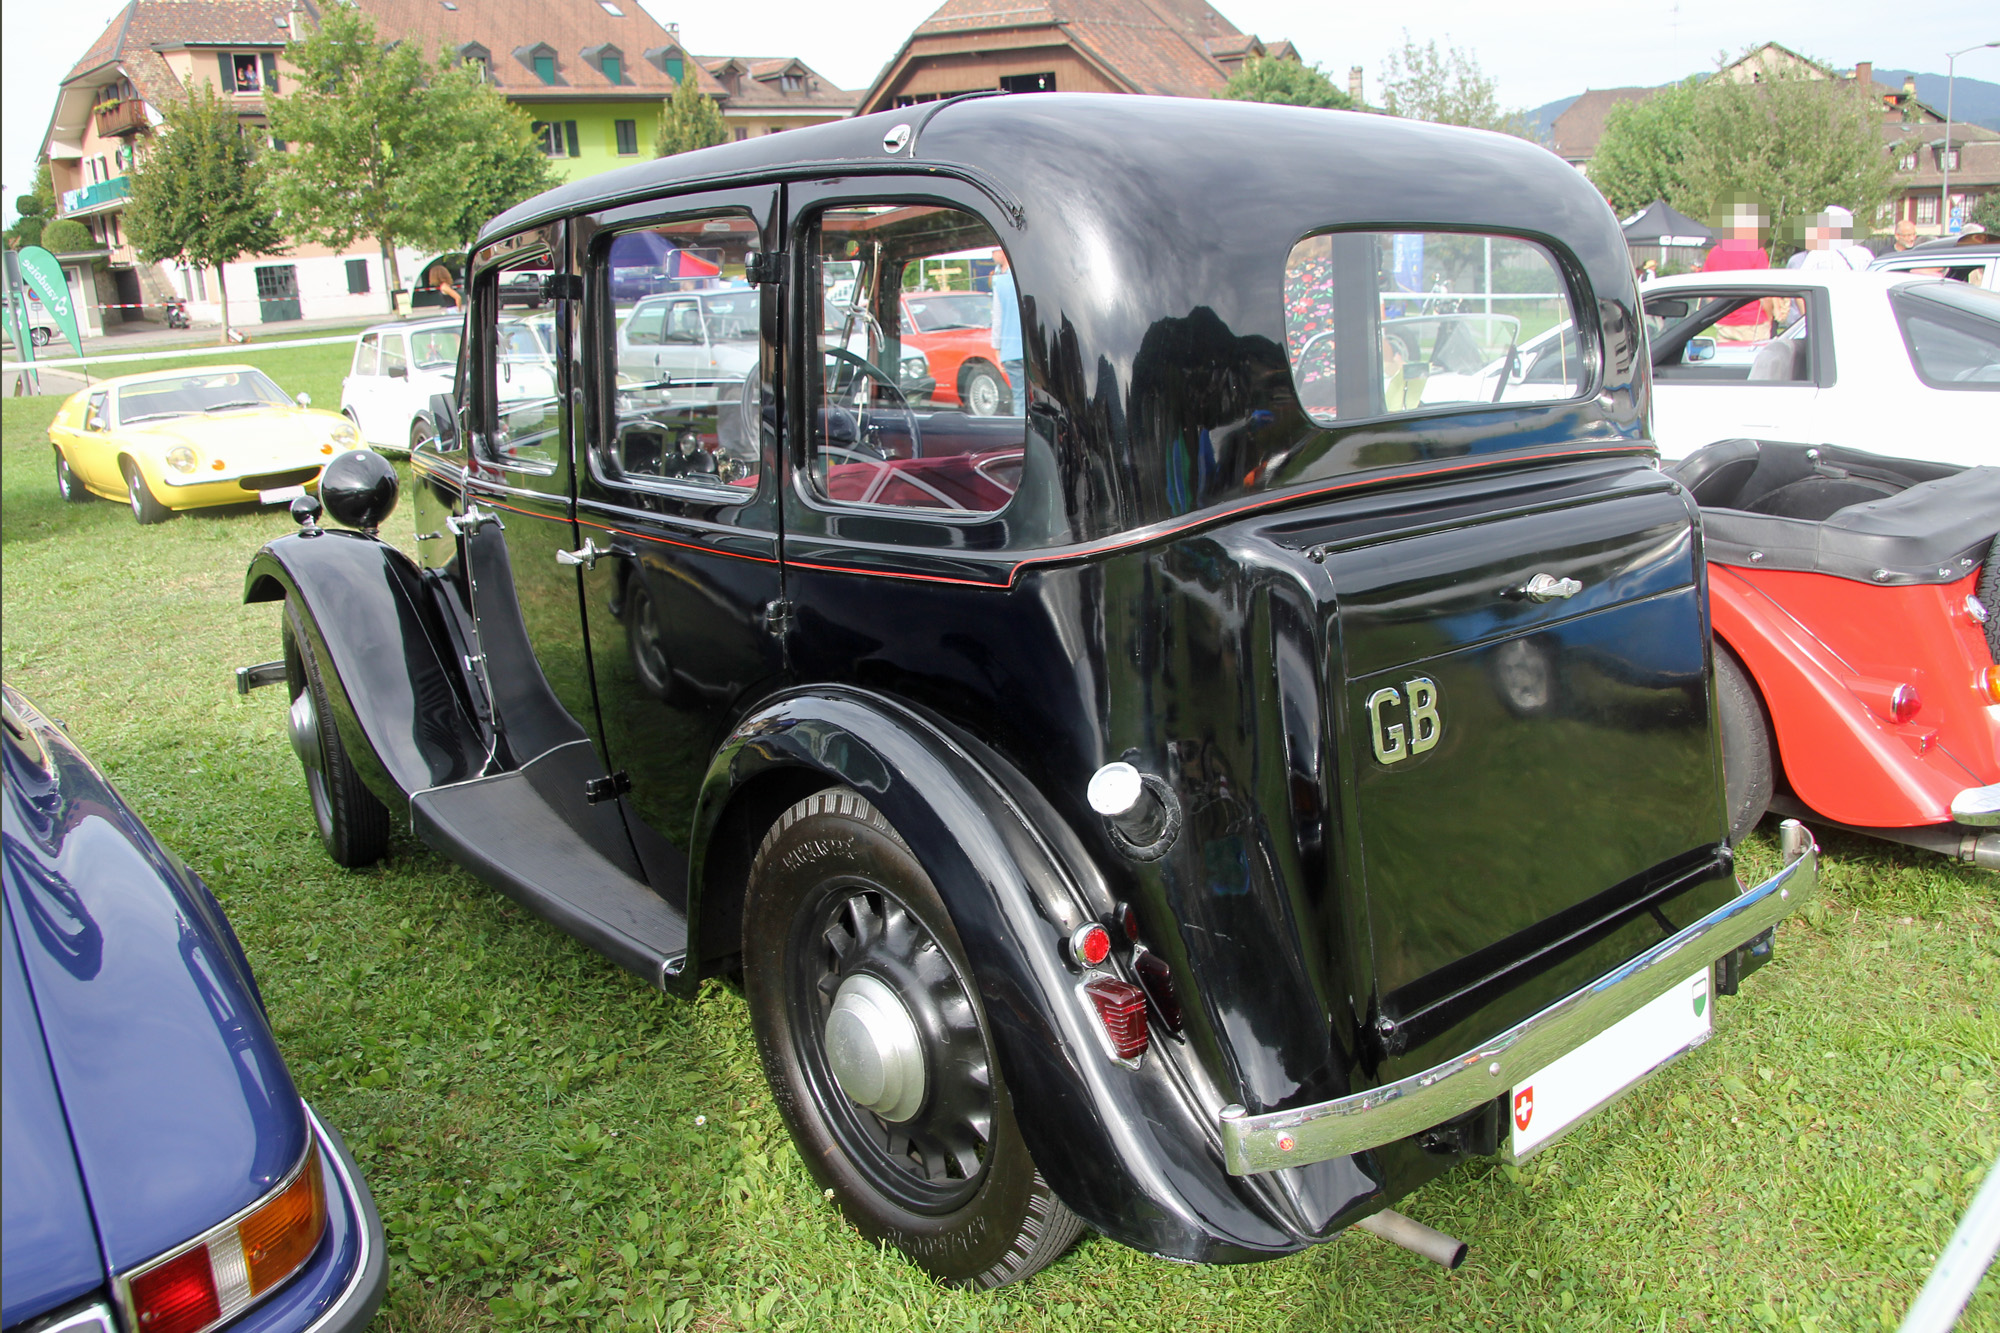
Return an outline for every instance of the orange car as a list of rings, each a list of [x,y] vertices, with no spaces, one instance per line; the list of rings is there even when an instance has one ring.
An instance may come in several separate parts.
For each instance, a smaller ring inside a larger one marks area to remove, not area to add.
[[[1013,390],[998,362],[990,330],[991,295],[983,292],[910,293],[903,297],[902,337],[907,345],[923,353],[936,384],[931,398],[938,407],[959,406],[974,416],[991,416],[1010,410]]]

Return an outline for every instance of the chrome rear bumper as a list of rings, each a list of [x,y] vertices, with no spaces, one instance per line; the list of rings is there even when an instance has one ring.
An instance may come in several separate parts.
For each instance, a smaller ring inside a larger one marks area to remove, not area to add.
[[[1780,830],[1785,863],[1778,873],[1588,986],[1574,992],[1478,1048],[1395,1083],[1318,1104],[1255,1115],[1234,1104],[1219,1112],[1220,1134],[1229,1173],[1247,1175],[1349,1155],[1393,1142],[1475,1109],[1633,1013],[1707,964],[1754,940],[1807,901],[1817,888],[1817,847],[1805,826],[1787,819]]]

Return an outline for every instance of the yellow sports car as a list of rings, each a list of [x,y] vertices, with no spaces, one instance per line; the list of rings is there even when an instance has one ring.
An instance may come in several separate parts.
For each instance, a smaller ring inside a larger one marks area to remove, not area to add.
[[[222,365],[192,371],[140,374],[105,380],[67,399],[50,426],[58,489],[65,499],[81,503],[93,495],[126,500],[141,524],[161,523],[179,510],[251,502],[282,503],[316,487],[322,467],[334,455],[363,443],[352,423],[335,413],[311,409],[306,394],[295,402],[261,371],[248,365]]]

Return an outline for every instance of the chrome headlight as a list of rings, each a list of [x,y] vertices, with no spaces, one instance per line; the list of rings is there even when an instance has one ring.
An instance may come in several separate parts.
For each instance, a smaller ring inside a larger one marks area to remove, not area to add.
[[[928,377],[929,373],[927,358],[920,353],[908,353],[901,358],[899,374],[903,383],[914,383]]]
[[[332,432],[332,438],[335,443],[343,448],[358,448],[362,442],[359,432],[351,422],[344,419]]]
[[[184,474],[189,474],[195,471],[197,464],[196,454],[188,445],[178,445],[169,450],[166,455],[166,463],[177,471]]]

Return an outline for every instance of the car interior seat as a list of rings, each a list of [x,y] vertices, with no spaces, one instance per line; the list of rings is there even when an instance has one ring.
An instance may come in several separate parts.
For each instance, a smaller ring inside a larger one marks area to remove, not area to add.
[[[1753,360],[1747,377],[1749,381],[1786,382],[1803,382],[1810,378],[1809,344],[1805,337],[1793,339],[1773,339],[1760,349]]]

